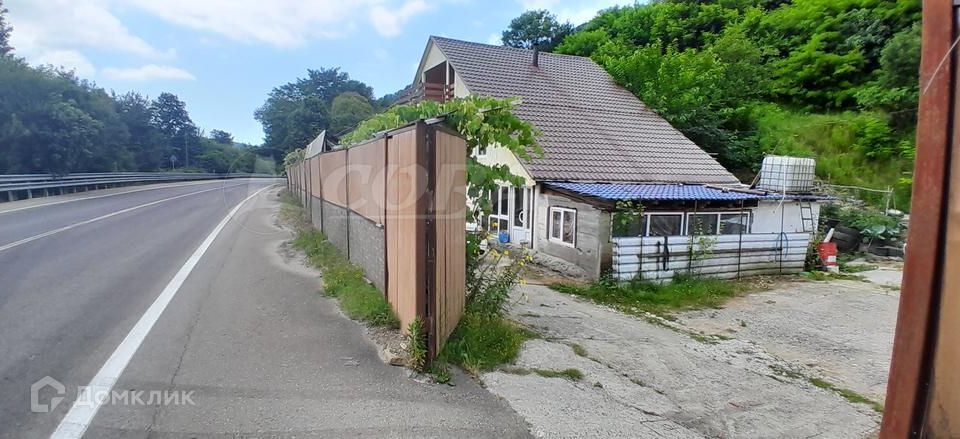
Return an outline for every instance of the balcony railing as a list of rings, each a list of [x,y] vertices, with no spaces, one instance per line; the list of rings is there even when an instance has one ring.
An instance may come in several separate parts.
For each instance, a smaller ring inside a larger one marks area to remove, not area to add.
[[[455,98],[454,87],[452,84],[427,83],[420,83],[407,94],[399,98],[396,103],[401,104],[419,102],[425,100],[429,100],[439,102],[447,102]]]

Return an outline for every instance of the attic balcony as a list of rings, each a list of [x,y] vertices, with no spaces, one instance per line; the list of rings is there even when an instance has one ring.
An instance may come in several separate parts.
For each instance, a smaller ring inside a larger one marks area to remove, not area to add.
[[[431,83],[419,83],[410,92],[398,99],[397,104],[415,103],[427,100],[443,103],[453,100],[455,96],[453,84]]]

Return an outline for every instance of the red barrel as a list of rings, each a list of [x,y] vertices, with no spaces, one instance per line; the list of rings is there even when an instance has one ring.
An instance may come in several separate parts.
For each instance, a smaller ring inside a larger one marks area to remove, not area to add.
[[[837,260],[837,256],[838,252],[836,243],[832,242],[824,242],[819,244],[818,249],[818,253],[822,262],[826,267],[828,271],[835,272],[839,271]]]

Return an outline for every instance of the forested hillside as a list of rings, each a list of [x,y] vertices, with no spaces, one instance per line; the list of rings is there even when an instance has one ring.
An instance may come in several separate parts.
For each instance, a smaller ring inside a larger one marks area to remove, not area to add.
[[[191,120],[185,103],[174,94],[162,93],[154,99],[134,92],[119,95],[105,90],[71,73],[45,66],[34,67],[17,57],[16,50],[9,45],[10,25],[6,23],[4,9],[0,1],[0,173],[52,173],[60,175],[81,172],[147,171],[186,170],[216,172],[275,172],[275,162],[283,158],[264,157],[254,146],[235,144],[230,133],[214,129],[206,136]]]
[[[828,182],[880,188],[895,186],[898,205],[906,208],[912,179],[920,39],[920,0],[747,0],[691,1],[675,0],[606,10],[568,36],[554,50],[560,53],[588,56],[606,68],[615,79],[746,180],[751,178],[764,154],[785,154],[817,157],[819,176]]]

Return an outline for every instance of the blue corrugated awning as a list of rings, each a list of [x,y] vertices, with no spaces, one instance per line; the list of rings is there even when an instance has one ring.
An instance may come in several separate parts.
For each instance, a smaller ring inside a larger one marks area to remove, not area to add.
[[[586,183],[564,182],[547,182],[546,186],[587,196],[609,200],[689,201],[699,200],[720,201],[758,200],[801,199],[808,199],[812,200],[822,198],[812,194],[786,194],[786,196],[777,193],[761,194],[719,188],[701,185],[659,184]]]

